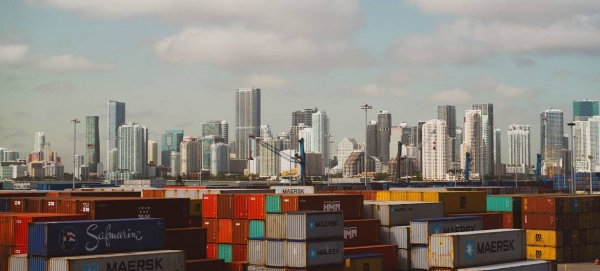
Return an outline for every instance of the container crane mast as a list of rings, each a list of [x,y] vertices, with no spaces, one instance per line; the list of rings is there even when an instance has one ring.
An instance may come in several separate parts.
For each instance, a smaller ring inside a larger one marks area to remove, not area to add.
[[[278,156],[288,161],[296,164],[300,164],[300,184],[305,186],[306,182],[306,156],[304,148],[304,139],[302,138],[298,140],[299,144],[299,154],[297,153],[293,156],[287,153],[283,153],[275,147],[265,143],[261,138],[250,134],[249,139],[250,141],[254,140],[256,142],[261,146],[277,155]],[[254,160],[252,156],[251,151],[249,151],[250,155],[248,160]]]

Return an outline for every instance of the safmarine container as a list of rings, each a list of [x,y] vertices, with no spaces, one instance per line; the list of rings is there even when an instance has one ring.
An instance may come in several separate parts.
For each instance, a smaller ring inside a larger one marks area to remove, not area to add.
[[[291,240],[300,240],[323,239],[336,238],[343,239],[344,235],[344,221],[342,212],[309,211],[301,211],[299,212],[290,212],[286,214],[286,239]]]
[[[268,213],[266,217],[266,238],[271,239],[286,239],[286,225],[287,221],[286,220],[285,213]]]
[[[443,203],[437,202],[378,202],[372,205],[373,211],[373,218],[381,220],[381,225],[386,226],[402,226],[409,225],[411,220],[420,218],[439,217],[444,217],[444,207]]]
[[[343,240],[325,240],[303,241],[287,241],[286,259],[287,265],[289,267],[307,267],[324,265],[339,264],[344,263],[344,251]]]
[[[266,240],[266,266],[282,267],[286,265],[286,242],[283,240]]]
[[[414,271],[415,269],[419,270],[428,270],[429,268],[428,257],[428,247],[425,245],[415,245],[410,248],[411,250],[411,267]]]
[[[482,231],[439,234],[431,235],[429,250],[429,267],[456,268],[462,268],[514,261],[518,261],[526,259],[526,248],[525,231],[517,229],[501,229],[497,230],[486,230]]]
[[[380,239],[382,244],[386,244],[395,245],[399,248],[403,248],[406,249],[410,247],[410,236],[411,226],[394,226],[390,227],[386,226],[381,226],[380,229],[381,234],[380,235]]]
[[[183,250],[186,256],[186,260],[201,259],[206,258],[207,250],[206,244],[207,244],[207,228],[197,228],[189,228],[167,229],[166,234],[166,249],[173,250]]]
[[[249,223],[249,227],[248,238],[265,238],[265,222],[262,220],[250,220]]]
[[[248,263],[252,265],[265,265],[266,263],[266,241],[263,239],[256,239],[250,238],[248,241],[247,250],[248,254],[247,259]]]
[[[383,271],[383,262],[381,254],[360,254],[358,255],[351,255],[345,256],[345,265],[346,271],[362,271],[366,270],[373,271]]]
[[[548,261],[536,260],[532,260],[530,261],[522,261],[482,266],[469,268],[457,269],[457,271],[551,271],[555,270],[552,263]]]
[[[369,245],[379,244],[380,240],[380,221],[377,219],[360,219],[358,220],[344,220],[344,247],[362,246]]]
[[[363,195],[329,194],[307,194],[303,195],[282,195],[282,212],[311,210],[320,211],[343,211],[344,215],[344,219],[358,219],[362,218],[363,204]]]
[[[483,223],[481,217],[471,216],[466,216],[462,217],[452,217],[438,218],[416,219],[411,221],[410,225],[411,233],[411,237],[410,239],[412,244],[420,244],[427,245],[429,242],[429,236],[433,234],[446,233],[459,232],[476,231],[483,230]]]
[[[163,219],[153,218],[146,219],[126,219],[106,220],[29,223],[28,254],[32,256],[52,257],[71,256],[91,254],[113,253],[135,251],[157,250],[165,248],[165,224]]]
[[[9,267],[8,271],[25,271],[29,270],[28,267],[28,262],[27,255],[25,254],[21,254],[17,255],[12,255],[9,259],[8,265]]]
[[[52,258],[48,260],[48,271],[63,271],[86,270],[102,271],[121,270],[131,270],[132,265],[137,270],[154,270],[185,271],[186,263],[183,251],[165,250],[157,250],[159,251],[137,252],[101,255],[94,255],[66,257]]]
[[[28,224],[34,222],[43,222],[62,221],[66,221],[81,220],[85,219],[85,215],[77,214],[55,214],[33,213],[26,213],[15,216],[14,224],[15,228],[15,245],[20,246],[28,246],[28,233],[29,231]]]

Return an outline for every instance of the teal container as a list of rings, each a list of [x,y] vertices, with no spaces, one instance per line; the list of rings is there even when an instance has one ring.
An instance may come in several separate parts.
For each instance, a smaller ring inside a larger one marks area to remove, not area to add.
[[[265,222],[262,220],[250,220],[249,225],[249,234],[248,238],[265,238]]]
[[[281,212],[281,196],[275,195],[267,195],[266,198],[266,211],[267,213],[272,212]]]
[[[511,196],[487,195],[487,211],[490,212],[513,212],[513,197]]]
[[[231,244],[219,244],[218,247],[218,257],[219,259],[223,259],[226,263],[228,263],[232,262],[233,249]]]

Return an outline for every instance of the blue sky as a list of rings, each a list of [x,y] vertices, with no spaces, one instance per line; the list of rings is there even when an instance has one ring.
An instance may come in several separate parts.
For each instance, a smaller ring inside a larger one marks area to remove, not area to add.
[[[381,110],[390,110],[394,125],[404,121],[411,124],[436,117],[436,104],[456,104],[458,124],[472,103],[494,103],[495,123],[505,136],[509,123],[532,125],[532,152],[539,152],[539,113],[549,108],[563,109],[566,121],[572,119],[572,99],[599,99],[600,73],[600,2],[596,0],[519,1],[515,0],[439,0],[357,1],[351,0],[257,1],[91,0],[5,0],[0,6],[0,147],[18,149],[23,157],[32,150],[35,132],[43,131],[70,171],[73,135],[71,119],[94,115],[101,116],[101,136],[105,135],[107,100],[127,102],[127,121],[140,123],[150,128],[150,138],[158,141],[165,129],[184,129],[187,135],[199,135],[202,122],[212,119],[226,119],[234,129],[234,88],[255,86],[263,89],[262,121],[278,133],[289,129],[292,111],[315,107],[326,111],[330,118],[335,142],[349,136],[364,141],[364,112],[358,108],[365,102],[373,105],[370,120]],[[78,152],[83,153],[84,125],[78,125]]]

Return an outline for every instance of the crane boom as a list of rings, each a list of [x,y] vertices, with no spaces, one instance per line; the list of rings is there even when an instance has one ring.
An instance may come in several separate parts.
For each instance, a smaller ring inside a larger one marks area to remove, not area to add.
[[[253,140],[261,146],[275,154],[280,157],[288,161],[293,163],[300,164],[301,169],[300,176],[300,182],[303,186],[305,184],[306,170],[306,158],[304,150],[304,139],[302,138],[298,141],[299,143],[300,154],[296,154],[295,156],[285,153],[283,153],[277,148],[266,143],[259,137],[253,136],[255,135],[250,135],[248,139]],[[247,159],[253,160],[252,155]],[[251,154],[251,150],[249,153]]]

